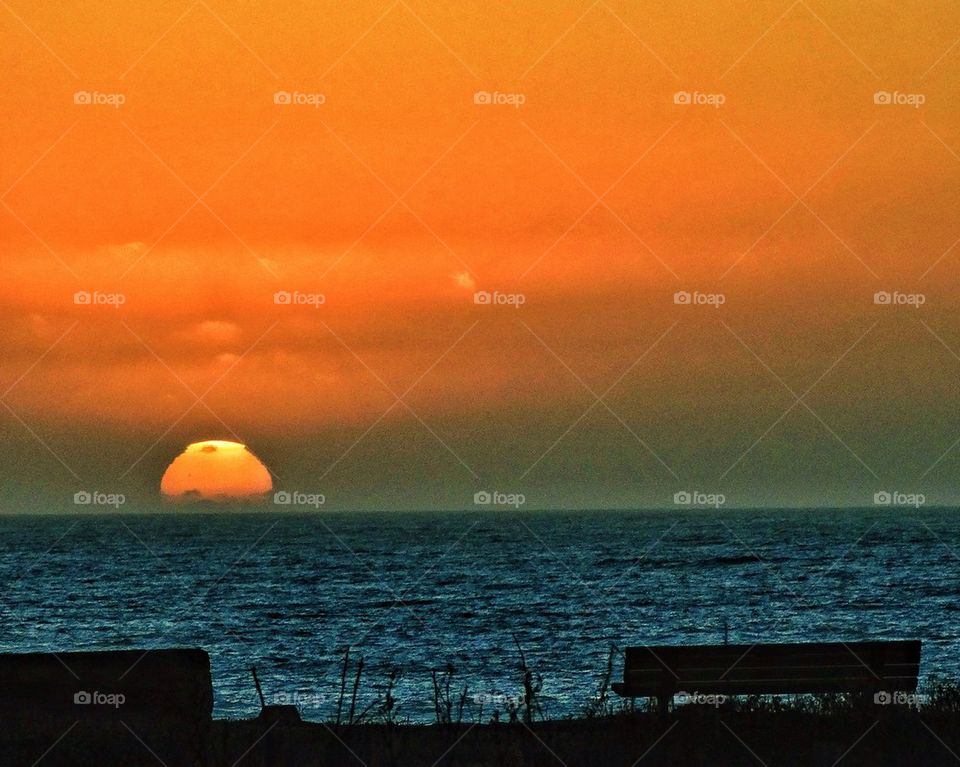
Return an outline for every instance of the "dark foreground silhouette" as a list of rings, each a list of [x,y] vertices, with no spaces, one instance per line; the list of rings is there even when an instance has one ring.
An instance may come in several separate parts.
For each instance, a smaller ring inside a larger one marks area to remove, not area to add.
[[[656,713],[553,722],[433,726],[367,725],[334,727],[316,723],[292,725],[250,721],[214,721],[201,754],[137,736],[121,727],[97,733],[78,725],[59,741],[18,741],[11,750],[4,745],[2,763],[11,765],[144,766],[212,765],[228,767],[377,766],[473,767],[480,765],[573,767],[605,765],[777,765],[802,766],[956,765],[960,746],[960,711],[945,712],[869,711],[819,714],[801,711],[754,711],[694,710],[688,706],[663,719]]]
[[[534,696],[539,689],[522,659],[524,694],[500,721],[458,722],[439,708],[437,725],[398,724],[389,694],[373,717],[356,724],[350,705],[349,724],[302,722],[292,706],[267,706],[256,720],[211,721],[212,691],[208,655],[200,649],[0,656],[0,764],[24,767],[142,765],[233,767],[368,765],[372,766],[565,765],[804,765],[955,765],[960,758],[960,687],[937,683],[922,695],[865,690],[789,698],[726,696],[712,692],[678,693],[685,705],[634,712],[631,705],[608,697],[606,683],[580,719],[540,722]],[[689,658],[703,658],[703,649],[690,648],[663,662],[679,674],[692,674]],[[756,652],[756,668],[797,656],[795,649]],[[624,672],[625,681],[647,679],[648,670],[637,671],[640,657],[633,652]],[[874,659],[891,658],[889,648],[874,653]],[[825,667],[835,668],[833,655],[821,657]],[[856,648],[867,662],[866,647]]]

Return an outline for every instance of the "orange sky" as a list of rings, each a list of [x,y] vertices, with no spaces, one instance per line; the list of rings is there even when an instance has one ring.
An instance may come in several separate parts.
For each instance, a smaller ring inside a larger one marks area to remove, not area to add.
[[[957,500],[958,376],[960,192],[960,9],[954,3],[752,2],[659,3],[591,2],[443,3],[433,1],[235,4],[209,0],[142,7],[102,0],[79,9],[12,0],[0,10],[0,317],[0,384],[6,473],[21,500],[35,476],[51,483],[156,487],[164,466],[192,441],[217,437],[247,443],[277,474],[346,506],[457,506],[478,486],[525,489],[538,505],[662,505],[681,487],[721,488],[744,504],[857,502],[885,485],[927,488],[931,497]],[[475,305],[474,290],[524,295],[523,307]],[[924,295],[922,308],[874,305],[876,291]],[[723,294],[723,307],[675,305],[675,291]],[[123,295],[122,307],[75,305],[76,291]],[[274,304],[276,291],[324,295],[320,307]],[[474,103],[477,90],[522,95],[522,106]],[[323,95],[323,105],[274,103],[277,91]],[[677,92],[722,95],[723,105],[674,103]],[[877,91],[893,92],[924,103],[876,104]],[[122,105],[74,103],[76,92],[96,93]]]

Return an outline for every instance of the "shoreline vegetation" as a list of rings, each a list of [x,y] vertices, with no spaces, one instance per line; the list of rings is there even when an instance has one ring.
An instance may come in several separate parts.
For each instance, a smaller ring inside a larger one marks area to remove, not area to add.
[[[123,720],[96,728],[72,727],[54,744],[51,730],[4,745],[10,765],[126,765],[230,767],[328,767],[365,765],[369,767],[477,767],[481,765],[512,767],[619,765],[770,765],[845,767],[856,765],[953,765],[960,761],[960,681],[929,677],[916,693],[899,693],[726,697],[679,693],[667,717],[658,714],[655,700],[624,700],[612,693],[611,682],[618,668],[619,649],[611,645],[605,666],[593,685],[585,685],[585,699],[579,715],[550,720],[540,699],[545,680],[514,636],[518,656],[515,694],[489,703],[471,697],[470,687],[450,664],[431,673],[434,719],[431,723],[411,723],[395,690],[403,669],[393,667],[381,681],[371,680],[362,656],[344,647],[335,710],[325,721],[302,721],[297,707],[263,691],[255,669],[250,669],[262,710],[257,718],[240,720],[216,719],[185,740],[182,732],[146,740]]]
[[[364,676],[367,665],[363,655],[355,655],[350,646],[344,647],[335,712],[323,720],[301,720],[297,702],[282,692],[270,698],[263,694],[255,667],[251,671],[262,708],[260,719],[275,717],[284,722],[315,723],[335,727],[355,727],[372,725],[416,727],[439,726],[465,726],[579,722],[605,719],[646,717],[658,713],[657,700],[650,698],[622,698],[613,691],[613,683],[623,664],[623,652],[617,645],[610,645],[602,672],[584,687],[585,699],[577,713],[551,719],[542,698],[545,676],[530,662],[517,636],[512,636],[518,657],[514,694],[473,694],[468,682],[459,679],[452,663],[431,672],[433,722],[413,721],[404,713],[403,701],[396,698],[396,685],[403,672],[400,666],[389,667],[383,680],[371,682]],[[676,692],[671,707],[671,715],[697,710],[712,710],[718,713],[776,713],[787,712],[832,716],[873,710],[960,713],[960,680],[930,675],[914,692],[902,692],[770,695],[706,695],[694,690]],[[373,699],[361,699],[360,694],[365,685],[375,693]],[[221,719],[225,722],[251,720]]]
[[[257,752],[257,765],[388,765],[392,767],[452,765],[555,766],[627,765],[739,765],[752,764],[823,765],[952,764],[960,760],[960,682],[933,677],[915,693],[864,695],[855,694],[729,697],[688,692],[677,695],[670,715],[660,717],[655,699],[622,699],[612,692],[612,683],[623,658],[620,648],[611,644],[603,669],[578,714],[559,719],[547,719],[541,699],[545,676],[532,666],[517,636],[512,636],[517,654],[516,693],[489,700],[471,697],[469,683],[459,680],[452,664],[432,673],[434,722],[410,723],[394,693],[402,668],[390,668],[373,701],[358,707],[358,692],[364,684],[365,659],[344,648],[336,713],[328,722],[301,721],[291,705],[266,705],[257,720],[216,720],[211,733],[212,763],[226,765]]]

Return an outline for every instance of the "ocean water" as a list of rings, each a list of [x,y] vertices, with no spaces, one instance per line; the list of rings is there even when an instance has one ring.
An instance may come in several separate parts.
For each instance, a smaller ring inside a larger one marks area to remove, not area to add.
[[[611,645],[816,640],[923,639],[922,681],[934,676],[960,678],[960,521],[954,510],[861,510],[595,512],[275,513],[37,516],[0,517],[0,650],[12,652],[199,645],[212,655],[216,717],[250,717],[259,709],[249,669],[255,664],[268,699],[297,701],[306,718],[325,718],[335,713],[344,645],[365,659],[357,707],[363,709],[381,696],[390,668],[401,669],[395,689],[399,717],[428,722],[434,715],[431,671],[453,666],[452,692],[458,694],[467,684],[465,719],[477,716],[482,701],[485,719],[519,690],[517,640],[530,666],[541,675],[545,715],[559,717],[581,713],[601,678]]]

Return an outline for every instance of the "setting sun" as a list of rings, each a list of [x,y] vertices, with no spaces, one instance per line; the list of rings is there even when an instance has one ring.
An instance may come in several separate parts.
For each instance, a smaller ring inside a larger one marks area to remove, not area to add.
[[[269,492],[272,488],[271,475],[262,462],[241,443],[218,440],[209,440],[190,444],[167,468],[161,480],[161,492],[165,498],[178,501],[252,499]]]

